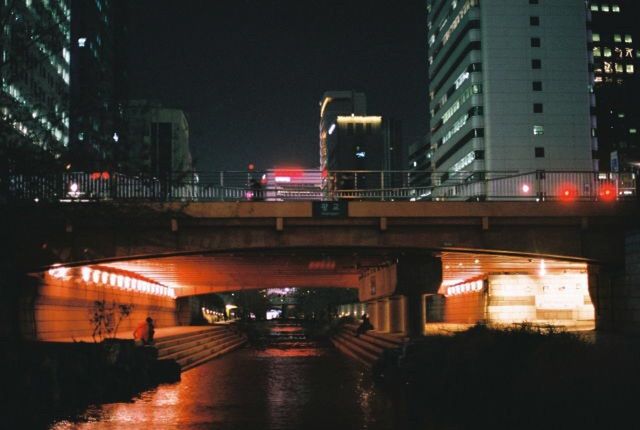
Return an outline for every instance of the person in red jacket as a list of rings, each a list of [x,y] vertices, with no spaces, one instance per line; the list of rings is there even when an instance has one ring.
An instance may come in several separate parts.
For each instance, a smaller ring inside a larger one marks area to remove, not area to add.
[[[155,332],[154,327],[153,321],[151,317],[147,317],[145,321],[139,324],[137,328],[134,330],[133,335],[135,341],[141,341],[143,345],[149,345],[153,343],[153,337]]]

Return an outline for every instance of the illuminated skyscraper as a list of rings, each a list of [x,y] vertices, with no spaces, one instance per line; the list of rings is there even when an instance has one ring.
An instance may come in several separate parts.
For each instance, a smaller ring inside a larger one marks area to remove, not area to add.
[[[377,115],[367,115],[365,94],[347,91],[332,91],[324,94],[320,104],[320,158],[322,171],[386,171],[402,169],[402,148],[400,122]],[[397,186],[397,179],[388,174],[385,182],[378,173],[369,175],[362,173],[358,177],[352,176],[343,184],[338,177],[336,185],[342,189],[353,187],[362,188],[375,188],[385,186]]]
[[[73,168],[77,170],[97,170],[116,169],[122,172],[126,167],[122,161],[127,158],[129,142],[124,132],[123,121],[123,104],[126,99],[125,83],[126,79],[125,55],[127,51],[125,42],[127,27],[125,18],[127,2],[100,0],[71,0],[71,81],[70,146]]]
[[[594,86],[596,105],[598,148],[597,155],[601,170],[626,171],[640,169],[640,105],[637,98],[640,93],[640,51],[638,50],[640,35],[637,23],[638,0],[597,1],[593,0],[589,2],[590,46],[593,60]]]
[[[338,116],[362,116],[366,115],[366,97],[364,93],[353,91],[330,91],[325,92],[320,103],[320,122],[319,126],[320,142],[320,170],[328,170],[330,153],[335,150],[331,142],[333,141],[332,136],[335,131],[336,125],[336,120]]]
[[[0,41],[0,74],[2,83],[0,90],[0,136],[3,162],[8,162],[13,169],[19,161],[6,159],[14,156],[16,148],[42,150],[58,160],[65,152],[69,142],[69,109],[68,104],[70,73],[70,15],[69,2],[65,0],[49,1],[15,0],[0,2],[0,21],[2,25]],[[35,160],[27,158],[23,161],[35,168]]]
[[[444,175],[442,181],[482,175],[485,171],[593,170],[592,148],[596,147],[591,135],[592,125],[590,106],[588,59],[584,48],[587,43],[586,12],[584,0],[547,1],[543,0],[428,0],[428,38],[430,137],[427,148],[415,145],[413,159],[417,162],[420,157],[430,157],[430,168]]]

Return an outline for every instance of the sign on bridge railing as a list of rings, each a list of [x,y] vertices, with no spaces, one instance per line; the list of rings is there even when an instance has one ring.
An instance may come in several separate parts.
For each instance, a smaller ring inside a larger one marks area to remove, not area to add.
[[[348,216],[348,201],[313,201],[312,204],[312,211],[313,217],[326,218],[339,218]]]

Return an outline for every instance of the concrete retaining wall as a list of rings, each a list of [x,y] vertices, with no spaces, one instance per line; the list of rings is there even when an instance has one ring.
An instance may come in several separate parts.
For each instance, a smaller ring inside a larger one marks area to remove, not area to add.
[[[93,326],[90,321],[95,302],[104,300],[109,307],[113,305],[125,304],[133,306],[130,316],[122,321],[118,329],[118,333],[133,332],[134,328],[149,315],[154,319],[156,327],[176,326],[176,309],[175,300],[171,298],[120,290],[115,288],[85,284],[77,281],[56,279],[44,274],[43,282],[37,287],[33,300],[32,313],[24,312],[22,316],[23,320],[21,325],[27,329],[26,337],[41,340],[49,340],[90,336],[93,331]],[[116,319],[118,314],[117,309],[115,313]]]

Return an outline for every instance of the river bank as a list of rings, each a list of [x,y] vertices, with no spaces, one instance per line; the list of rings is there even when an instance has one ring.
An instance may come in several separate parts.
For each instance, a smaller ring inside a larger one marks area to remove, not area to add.
[[[137,393],[163,382],[180,380],[180,370],[175,363],[157,359],[157,351],[153,348],[136,346],[132,340],[109,339],[99,343],[15,342],[3,342],[0,346],[0,367],[5,370],[0,390],[0,401],[3,410],[4,424],[17,423],[20,428],[38,428],[44,426],[52,417],[72,414],[90,404],[127,400]]]
[[[421,411],[414,419],[427,423],[443,419],[455,427],[468,428],[481,424],[497,428],[616,428],[634,420],[637,398],[640,391],[640,346],[635,342],[597,343],[585,341],[580,335],[524,325],[513,329],[491,329],[480,325],[451,336],[428,336],[412,342],[401,351],[389,354],[374,369],[374,376],[389,389],[402,392],[408,403],[408,410]]]

